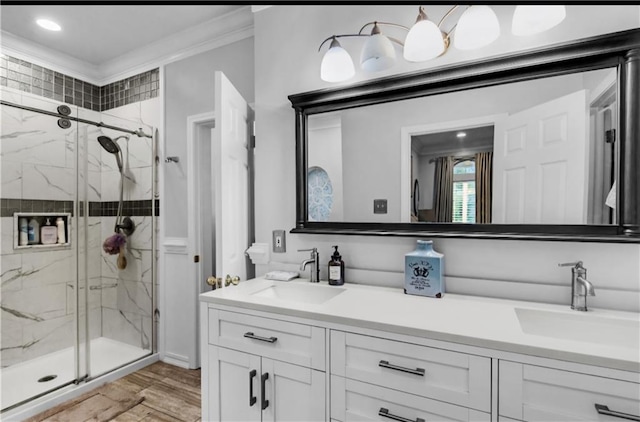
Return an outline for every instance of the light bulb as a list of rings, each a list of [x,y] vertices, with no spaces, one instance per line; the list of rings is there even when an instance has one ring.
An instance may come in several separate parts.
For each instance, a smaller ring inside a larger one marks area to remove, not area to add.
[[[355,75],[355,68],[352,60],[347,51],[342,48],[338,41],[334,37],[329,49],[324,56],[321,63],[321,79],[328,82],[341,82],[349,79]]]
[[[471,50],[483,47],[490,44],[498,38],[500,34],[500,28],[498,18],[489,6],[479,5],[475,5],[467,8],[460,18],[455,30],[454,45],[458,50]]]
[[[563,21],[566,16],[566,10],[565,6],[559,5],[520,5],[515,8],[512,23],[512,33],[517,36],[525,36],[534,35],[548,30],[554,27]]]

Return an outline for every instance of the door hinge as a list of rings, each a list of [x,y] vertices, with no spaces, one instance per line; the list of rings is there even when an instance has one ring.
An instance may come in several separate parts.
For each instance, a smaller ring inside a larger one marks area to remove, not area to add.
[[[200,262],[200,256],[198,255],[194,255],[193,259],[194,263],[196,263]]]
[[[252,122],[252,136],[255,137],[256,135],[256,122],[254,119]]]

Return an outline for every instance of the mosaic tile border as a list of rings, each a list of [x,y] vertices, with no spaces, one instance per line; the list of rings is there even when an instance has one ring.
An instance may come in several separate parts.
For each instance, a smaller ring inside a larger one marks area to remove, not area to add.
[[[13,217],[14,212],[48,212],[67,213],[74,214],[74,201],[40,200],[36,199],[0,198],[0,217]],[[152,200],[135,200],[123,202],[123,216],[152,216],[152,212],[155,207],[155,215],[159,217],[160,209],[160,202],[157,198],[154,203]],[[89,217],[105,217],[117,215],[118,201],[106,201],[104,202],[89,202]],[[84,203],[80,203],[80,215],[84,215]]]
[[[133,103],[157,97],[159,93],[159,69],[157,68],[101,87],[28,62],[0,53],[0,85],[41,96],[95,111],[103,111]]]

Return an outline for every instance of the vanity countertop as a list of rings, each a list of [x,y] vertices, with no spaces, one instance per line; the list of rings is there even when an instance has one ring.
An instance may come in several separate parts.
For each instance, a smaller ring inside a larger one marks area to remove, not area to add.
[[[329,286],[326,282],[312,283],[305,279],[297,279],[287,282],[257,278],[232,286],[201,294],[200,300],[206,302],[309,319],[319,322],[336,323],[504,351],[629,371],[640,372],[640,314],[602,309],[591,309],[586,313],[571,310],[568,306],[467,296],[447,293],[440,299],[408,295],[401,289],[347,283],[339,287]],[[339,294],[321,303],[312,303],[274,298],[261,293],[277,284],[308,285],[324,290],[318,296],[328,293],[327,289],[343,289]],[[563,329],[571,330],[571,340],[562,334]],[[618,345],[597,335],[610,336]]]

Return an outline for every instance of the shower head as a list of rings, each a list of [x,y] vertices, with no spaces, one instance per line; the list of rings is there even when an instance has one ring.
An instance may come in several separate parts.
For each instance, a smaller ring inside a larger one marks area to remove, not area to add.
[[[103,148],[108,152],[113,154],[117,154],[120,150],[120,149],[116,142],[114,141],[110,138],[106,136],[98,136],[98,141]]]
[[[121,173],[123,169],[121,154],[122,155],[121,150],[116,141],[124,136],[119,137],[114,140],[106,136],[99,136],[98,141],[100,144],[106,151],[115,155],[118,167]]]

